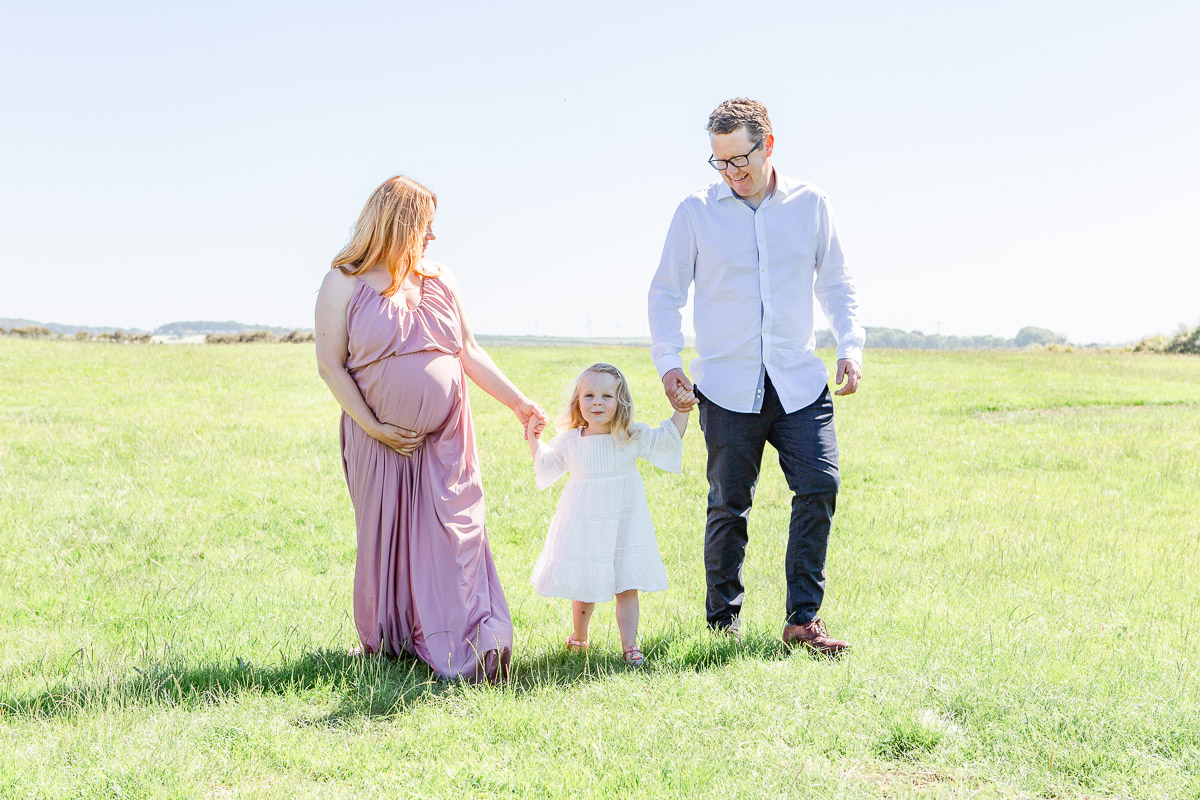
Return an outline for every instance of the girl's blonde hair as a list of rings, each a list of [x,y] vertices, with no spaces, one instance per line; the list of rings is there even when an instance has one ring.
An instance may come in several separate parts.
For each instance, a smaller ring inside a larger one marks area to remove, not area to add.
[[[556,429],[561,432],[573,429],[586,427],[587,423],[579,409],[580,384],[584,376],[589,373],[607,374],[613,376],[618,380],[616,393],[617,407],[610,428],[610,432],[616,445],[624,445],[631,439],[634,411],[632,397],[626,379],[618,368],[608,363],[598,362],[585,369],[575,381],[569,403],[556,421]]]
[[[421,268],[425,233],[432,224],[436,208],[436,194],[417,182],[404,176],[395,176],[383,182],[368,199],[359,217],[350,241],[332,260],[331,266],[349,275],[358,275],[380,263],[385,263],[392,278],[391,286],[381,294],[392,297],[407,276],[414,272],[424,277],[432,277]]]

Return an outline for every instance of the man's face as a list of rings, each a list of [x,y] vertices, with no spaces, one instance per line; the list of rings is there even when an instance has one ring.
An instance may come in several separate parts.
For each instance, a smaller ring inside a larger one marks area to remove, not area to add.
[[[756,143],[751,137],[745,126],[727,134],[711,134],[710,138],[713,157],[720,159],[728,159],[749,153],[749,163],[743,167],[729,166],[721,172],[722,178],[738,196],[757,204],[765,198],[772,176],[772,170],[769,159],[773,151],[773,135],[767,134],[759,148],[750,154]]]

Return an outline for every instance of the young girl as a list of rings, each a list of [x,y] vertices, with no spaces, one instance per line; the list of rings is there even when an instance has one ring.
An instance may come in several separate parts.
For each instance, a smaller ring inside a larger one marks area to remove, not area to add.
[[[639,457],[671,473],[682,471],[682,438],[687,426],[687,412],[677,412],[657,428],[633,423],[633,405],[627,382],[618,368],[604,362],[589,366],[577,380],[569,404],[557,422],[561,433],[548,444],[540,442],[532,424],[527,430],[538,489],[545,489],[570,472],[541,555],[534,566],[531,581],[539,594],[572,599],[573,633],[566,638],[567,650],[578,651],[588,648],[588,628],[595,604],[615,597],[616,618],[626,662],[636,668],[645,660],[636,643],[639,613],[638,591],[658,591],[668,588],[665,570],[659,554],[642,481],[635,464]],[[682,403],[695,402],[693,393],[680,388],[677,399]]]

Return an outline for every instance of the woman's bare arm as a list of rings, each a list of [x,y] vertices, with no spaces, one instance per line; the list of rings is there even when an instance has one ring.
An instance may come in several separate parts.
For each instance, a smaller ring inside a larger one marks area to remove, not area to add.
[[[514,412],[523,428],[527,427],[532,417],[540,422],[534,428],[539,435],[549,418],[540,406],[528,398],[512,383],[475,339],[465,312],[458,284],[452,275],[443,265],[441,269],[440,278],[450,289],[457,304],[463,332],[463,350],[460,356],[467,376],[482,389]]]
[[[344,411],[369,435],[404,455],[410,455],[425,437],[379,421],[362,396],[361,392],[346,368],[349,340],[346,319],[347,308],[357,285],[357,280],[335,269],[326,275],[318,295],[315,314],[316,352],[319,375],[325,382]]]

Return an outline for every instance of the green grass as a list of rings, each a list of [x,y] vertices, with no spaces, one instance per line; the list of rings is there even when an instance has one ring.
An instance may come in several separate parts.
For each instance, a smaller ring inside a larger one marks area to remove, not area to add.
[[[563,652],[569,604],[536,596],[527,581],[560,489],[536,493],[528,454],[511,412],[473,391],[492,545],[517,625],[514,675],[500,688],[441,684],[419,662],[354,659],[350,597],[354,552],[353,520],[338,453],[335,402],[316,376],[312,350],[302,345],[122,346],[0,339],[0,797],[500,797],[1197,798],[1200,790],[1200,358],[1099,353],[870,351],[861,394],[836,401],[844,483],[831,543],[824,619],[856,649],[840,662],[817,661],[780,646],[787,491],[770,453],[752,517],[743,641],[715,639],[704,632],[701,552],[705,493],[703,441],[694,418],[685,442],[685,474],[643,471],[672,588],[643,598],[644,670],[624,668],[610,604],[598,610],[588,657]],[[640,420],[655,421],[669,413],[645,348],[496,348],[491,355],[526,392],[557,412],[571,379],[591,360],[612,360],[631,377]]]

